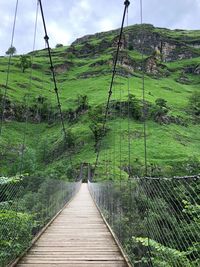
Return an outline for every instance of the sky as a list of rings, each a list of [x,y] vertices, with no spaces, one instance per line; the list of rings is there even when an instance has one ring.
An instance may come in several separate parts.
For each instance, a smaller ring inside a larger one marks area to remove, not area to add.
[[[49,38],[50,46],[54,48],[56,44],[60,43],[64,45],[70,45],[75,39],[85,35],[120,28],[124,6],[124,0],[42,0],[43,7]],[[152,24],[155,26],[173,29],[200,29],[200,22],[199,18],[200,10],[200,0],[143,0],[143,22]],[[19,55],[33,50],[34,29],[36,20],[37,0],[18,0],[18,9],[13,44],[16,48]],[[4,55],[11,43],[12,30],[16,0],[0,0],[0,55]],[[129,13],[126,25],[130,25],[140,23],[140,0],[130,0]],[[45,47],[43,36],[44,34],[40,11],[38,15],[37,31],[35,49],[41,49]]]

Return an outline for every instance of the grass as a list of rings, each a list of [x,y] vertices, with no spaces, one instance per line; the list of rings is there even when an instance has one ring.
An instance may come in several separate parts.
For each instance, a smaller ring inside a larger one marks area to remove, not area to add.
[[[53,61],[56,66],[67,64],[71,67],[66,71],[56,74],[62,110],[66,111],[70,108],[74,110],[77,108],[77,95],[87,95],[91,109],[106,103],[111,79],[112,66],[107,63],[112,60],[113,49],[108,49],[99,55],[83,58],[78,57],[68,60],[68,47],[61,47],[52,50]],[[200,142],[199,125],[195,125],[189,122],[187,127],[173,124],[167,125],[160,125],[150,120],[147,124],[147,154],[149,166],[155,164],[166,169],[179,162],[185,161],[190,158],[195,157],[200,160]],[[120,165],[128,166],[129,160],[132,166],[144,167],[144,146],[143,123],[128,119],[116,117],[108,122],[109,131],[103,141],[100,156],[100,163],[106,163],[108,168],[112,168],[114,173],[119,177]],[[199,64],[199,57],[165,63],[166,67],[169,71],[169,76],[156,79],[152,76],[145,74],[145,99],[153,104],[158,97],[165,99],[172,115],[178,115],[188,120],[190,118],[187,112],[188,100],[192,93],[199,90],[200,75],[185,74],[191,82],[187,85],[176,82],[185,67]],[[43,50],[34,53],[33,58],[34,70],[29,69],[23,74],[17,66],[18,56],[13,57],[10,71],[7,96],[13,104],[22,103],[25,95],[29,94],[28,102],[31,107],[40,95],[48,99],[48,103],[55,109],[57,105],[48,64],[47,51]],[[67,151],[61,153],[54,157],[54,153],[62,139],[62,130],[59,122],[50,125],[46,123],[36,124],[29,121],[26,136],[26,147],[31,151],[26,158],[35,157],[35,170],[44,170],[47,174],[56,172],[61,174],[69,163],[69,155]],[[13,121],[3,123],[3,132],[0,142],[1,151],[0,175],[11,174],[13,170],[12,166],[19,164],[20,152],[23,140],[25,124]],[[94,137],[89,127],[91,123],[87,112],[81,115],[75,123],[71,124],[65,121],[66,129],[70,129],[77,145],[72,154],[72,159],[75,166],[79,166],[82,162],[94,164],[96,157],[94,150]],[[112,99],[121,100],[127,100],[128,86],[131,93],[141,100],[143,95],[141,74],[138,70],[137,76],[130,76],[129,79],[120,76],[116,77],[113,90]],[[165,29],[156,29],[146,24],[146,29],[177,40],[193,40],[200,37],[200,31],[173,31]],[[0,56],[0,81],[1,93],[4,94],[8,58]],[[107,33],[92,37],[87,41],[94,46],[98,46],[103,39],[113,41],[116,32]],[[135,50],[126,50],[131,58],[141,62],[141,54]],[[126,33],[140,30],[138,24],[134,27],[125,28]],[[81,43],[75,46],[76,50],[82,49],[85,45]],[[95,64],[104,61],[103,65],[92,66]],[[44,160],[45,155],[52,158]],[[123,171],[123,176],[127,178],[127,174]],[[130,127],[130,137],[128,133],[128,127]],[[92,76],[84,78],[86,74]]]

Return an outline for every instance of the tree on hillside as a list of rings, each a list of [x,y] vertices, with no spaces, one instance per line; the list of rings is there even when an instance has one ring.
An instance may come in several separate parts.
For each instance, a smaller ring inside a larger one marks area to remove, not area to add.
[[[63,47],[63,44],[57,43],[59,44],[56,44],[55,48],[58,48]]]
[[[78,105],[77,110],[79,112],[80,112],[88,110],[89,106],[88,97],[87,95],[78,95],[76,101]]]
[[[161,108],[168,108],[167,105],[167,101],[165,99],[161,98],[157,98],[155,101],[155,104]]]
[[[8,55],[13,55],[17,53],[17,51],[15,47],[13,46],[12,46],[5,52],[7,56]]]
[[[90,123],[89,127],[93,134],[95,145],[94,143],[95,152],[97,152],[98,151],[101,139],[105,136],[109,129],[106,124],[105,126],[104,123],[104,118],[105,120],[104,114],[102,111],[104,107],[102,106],[97,106],[89,111],[88,116],[89,114]]]
[[[31,66],[31,61],[30,56],[25,55],[21,55],[19,59],[19,67],[21,67],[23,74],[25,71],[25,70]]]
[[[71,52],[70,51],[67,55],[67,59],[72,62],[75,57],[75,55]]]
[[[199,117],[200,119],[200,92],[194,91],[190,97],[189,99],[188,106],[190,114],[192,115],[196,122],[199,122],[200,121]]]

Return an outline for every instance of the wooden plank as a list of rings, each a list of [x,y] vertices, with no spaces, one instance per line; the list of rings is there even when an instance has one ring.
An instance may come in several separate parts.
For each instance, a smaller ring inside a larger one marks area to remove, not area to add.
[[[65,266],[76,267],[98,267],[102,266],[109,267],[109,266],[116,267],[128,267],[122,255],[111,234],[105,224],[90,195],[86,184],[83,184],[79,192],[73,200],[60,214],[37,241],[33,247],[29,251],[21,260],[17,265],[17,267],[38,267],[47,266],[52,267],[56,266],[61,267]]]
[[[109,262],[80,262],[82,263],[78,262],[62,263],[48,263],[26,264],[20,264],[16,266],[21,267],[127,267],[126,263],[118,262],[113,262],[107,261]]]

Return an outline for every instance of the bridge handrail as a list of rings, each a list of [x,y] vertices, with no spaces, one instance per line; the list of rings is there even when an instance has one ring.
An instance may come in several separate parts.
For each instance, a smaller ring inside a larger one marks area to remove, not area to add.
[[[199,194],[200,186],[200,175],[191,176],[162,178],[148,177],[136,177],[126,180],[116,180],[92,181],[89,179],[88,183],[91,194],[96,203],[120,242],[123,248],[134,266],[139,263],[149,266],[198,266],[200,255],[199,245],[200,227],[199,221],[200,207],[200,198]]]
[[[0,200],[0,266],[6,266],[22,254],[31,244],[33,239],[55,216],[71,199],[78,191],[82,182],[82,177],[79,176],[76,180],[71,182],[63,180],[39,177],[26,177],[16,182],[0,183],[0,193],[1,191]]]

